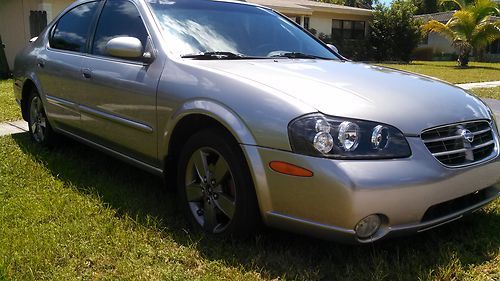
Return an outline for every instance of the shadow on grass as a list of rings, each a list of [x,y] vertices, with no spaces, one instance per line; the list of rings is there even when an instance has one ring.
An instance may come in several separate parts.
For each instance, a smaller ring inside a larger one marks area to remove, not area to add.
[[[104,203],[117,211],[120,217],[129,216],[139,223],[175,240],[182,245],[196,248],[205,259],[221,261],[227,265],[239,268],[244,272],[250,270],[260,272],[264,278],[278,278],[312,280],[361,280],[365,279],[380,280],[415,280],[419,278],[426,279],[436,274],[447,279],[454,279],[455,271],[492,260],[500,247],[500,217],[492,212],[478,212],[465,219],[419,235],[385,241],[371,245],[343,245],[274,230],[269,230],[253,239],[245,241],[222,241],[189,233],[185,230],[186,224],[181,215],[175,212],[175,194],[166,190],[161,179],[112,158],[88,147],[70,140],[53,149],[46,149],[32,143],[26,133],[12,136],[22,150],[42,163],[54,176],[76,188],[80,193],[90,196],[98,196]]]

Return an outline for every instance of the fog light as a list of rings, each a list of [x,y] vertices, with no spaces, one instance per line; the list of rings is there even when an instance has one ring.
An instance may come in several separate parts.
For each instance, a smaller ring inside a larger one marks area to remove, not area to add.
[[[363,239],[371,237],[371,236],[377,232],[381,224],[381,220],[379,216],[377,215],[370,215],[361,220],[355,227],[355,231],[358,237]]]

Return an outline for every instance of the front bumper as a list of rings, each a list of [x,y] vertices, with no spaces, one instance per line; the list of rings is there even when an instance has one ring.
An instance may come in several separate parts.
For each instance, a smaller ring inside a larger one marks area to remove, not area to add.
[[[495,158],[487,162],[471,167],[455,169],[446,168],[431,155],[419,137],[407,138],[413,154],[410,158],[385,160],[335,160],[305,156],[289,152],[253,146],[241,145],[247,157],[255,185],[263,219],[267,225],[300,233],[348,242],[371,242],[386,237],[408,233],[423,231],[457,219],[467,213],[475,210],[495,199],[500,193],[500,157]],[[370,214],[379,214],[386,218],[378,232],[369,239],[364,240],[358,239],[353,228],[362,219]],[[278,173],[270,169],[268,165],[272,161],[283,161],[314,171],[314,176],[310,178],[294,177]],[[462,203],[446,212],[441,211],[430,215],[428,214],[451,199]]]

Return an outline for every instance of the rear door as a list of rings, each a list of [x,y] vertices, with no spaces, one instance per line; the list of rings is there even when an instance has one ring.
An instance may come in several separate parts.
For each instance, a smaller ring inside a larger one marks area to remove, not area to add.
[[[87,50],[88,39],[99,7],[99,2],[95,1],[82,4],[73,8],[63,15],[52,28],[49,32],[49,44],[37,56],[37,73],[42,85],[42,90],[47,99],[46,108],[47,113],[52,121],[56,123],[57,127],[70,131],[76,131],[80,124],[80,115],[77,104],[82,94],[83,80],[81,70],[84,54]]]
[[[130,156],[145,163],[157,165],[157,159],[156,89],[163,65],[161,61],[156,60],[151,63],[145,63],[140,60],[122,59],[110,56],[105,51],[106,43],[113,38],[126,36],[138,38],[141,42],[144,51],[149,41],[149,33],[139,11],[138,7],[132,2],[127,0],[107,0],[99,17],[90,52],[83,62],[82,72],[86,75],[84,91],[80,104],[82,127],[88,138],[107,147]]]

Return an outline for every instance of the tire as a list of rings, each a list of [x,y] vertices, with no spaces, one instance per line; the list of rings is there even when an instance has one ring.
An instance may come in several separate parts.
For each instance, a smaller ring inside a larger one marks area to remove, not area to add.
[[[41,100],[40,96],[36,90],[32,90],[29,96],[28,101],[28,122],[29,132],[32,140],[39,144],[47,146],[54,144],[56,137],[55,132],[53,131],[51,126],[46,115],[42,100]]]
[[[234,139],[223,130],[210,129],[198,132],[188,139],[181,152],[179,158],[177,185],[181,208],[194,230],[204,232],[210,235],[226,237],[235,237],[240,238],[253,236],[260,227],[261,223],[259,210],[254,187],[245,158],[239,146]]]

